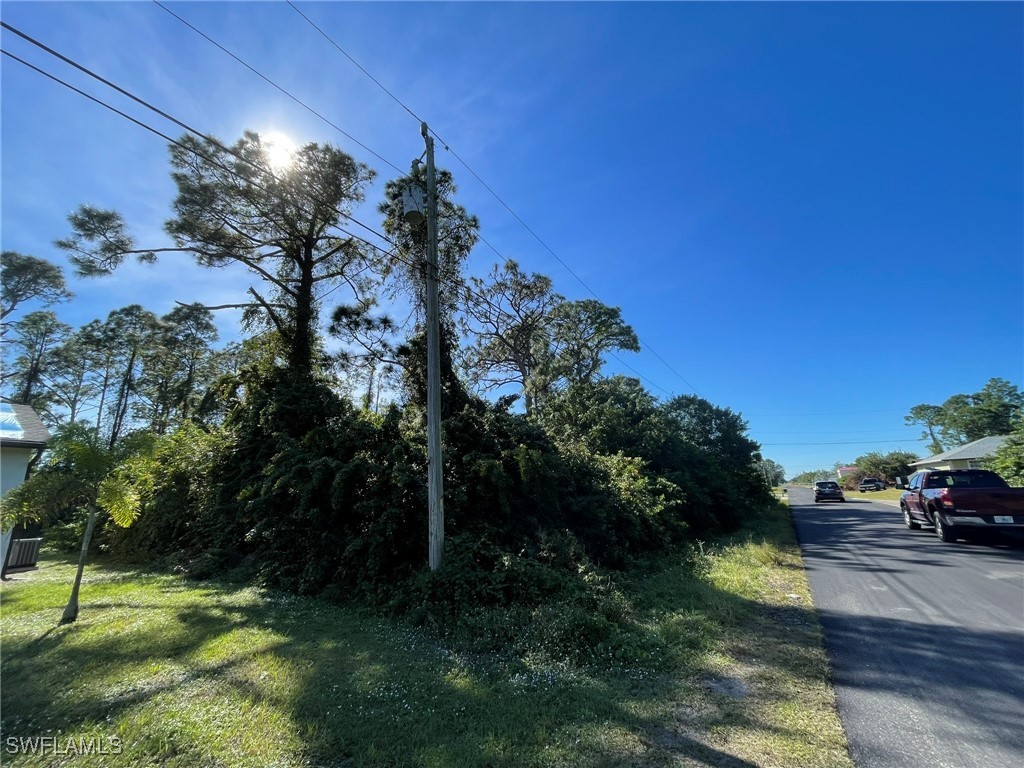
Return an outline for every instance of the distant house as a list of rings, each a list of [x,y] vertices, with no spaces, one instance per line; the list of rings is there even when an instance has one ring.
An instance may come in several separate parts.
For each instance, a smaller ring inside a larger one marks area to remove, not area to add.
[[[0,498],[25,481],[30,463],[45,449],[51,436],[31,406],[0,402]],[[17,529],[0,531],[0,572],[35,564],[39,543],[38,539],[23,539],[16,541],[19,546],[11,547]]]
[[[839,480],[858,471],[859,468],[856,466],[844,466],[837,468],[837,473]]]
[[[914,462],[908,465],[916,470],[926,469],[973,469],[982,467],[982,459],[992,456],[1007,438],[1007,436],[994,436],[983,438],[954,449]]]

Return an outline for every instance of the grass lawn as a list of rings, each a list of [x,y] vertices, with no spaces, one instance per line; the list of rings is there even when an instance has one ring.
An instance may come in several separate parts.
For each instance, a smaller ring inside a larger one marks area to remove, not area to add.
[[[697,569],[681,560],[667,560],[622,585],[638,618],[664,641],[667,656],[652,662],[579,666],[560,660],[462,652],[425,630],[350,608],[236,584],[185,581],[178,576],[106,565],[87,566],[79,620],[71,626],[57,627],[75,570],[71,559],[49,555],[38,571],[16,576],[2,591],[2,706],[0,758],[5,766],[412,766],[676,766],[853,768],[836,712],[820,631],[787,512],[780,506],[742,534],[715,546]],[[56,737],[58,754],[13,754],[11,740]],[[78,754],[82,741],[91,738],[109,754]]]
[[[888,488],[881,491],[872,491],[862,493],[856,490],[848,491],[845,492],[848,498],[863,498],[869,500],[885,500],[898,501],[903,493],[903,489],[893,488]]]

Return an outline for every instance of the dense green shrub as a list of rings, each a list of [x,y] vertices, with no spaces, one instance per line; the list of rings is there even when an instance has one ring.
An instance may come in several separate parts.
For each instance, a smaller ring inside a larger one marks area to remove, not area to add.
[[[1024,486],[1024,419],[1018,419],[1014,430],[992,456],[985,460],[984,466],[998,473],[1012,486]]]
[[[192,423],[185,423],[174,432],[159,438],[152,456],[145,467],[146,478],[132,477],[138,485],[145,486],[141,498],[139,520],[129,528],[105,526],[100,529],[99,540],[112,555],[132,563],[167,557],[173,562],[180,560],[190,552],[207,549],[194,531],[198,512],[206,507],[215,479],[210,475],[216,459],[230,448],[231,434],[219,429],[206,429]]]
[[[755,445],[744,437],[745,426],[736,415],[693,397],[660,404],[633,380],[620,378],[576,385],[546,401],[537,418],[511,413],[507,399],[491,403],[467,394],[449,381],[444,427],[445,567],[427,572],[426,446],[421,406],[417,401],[378,415],[358,410],[317,380],[298,378],[283,369],[246,372],[222,428],[185,427],[160,441],[142,498],[143,513],[133,529],[117,532],[114,550],[127,557],[167,557],[196,578],[248,571],[259,582],[296,592],[366,602],[410,613],[473,648],[501,647],[560,659],[625,661],[657,655],[660,641],[646,630],[607,574],[649,555],[679,547],[695,535],[734,529],[766,494],[753,463]]]
[[[736,530],[745,517],[769,500],[769,493],[754,464],[757,444],[746,437],[746,424],[738,415],[695,396],[681,396],[661,404],[635,380],[622,376],[574,385],[545,402],[539,419],[564,452],[583,449],[592,456],[620,455],[643,460],[643,472],[675,486],[673,512],[696,535]]]

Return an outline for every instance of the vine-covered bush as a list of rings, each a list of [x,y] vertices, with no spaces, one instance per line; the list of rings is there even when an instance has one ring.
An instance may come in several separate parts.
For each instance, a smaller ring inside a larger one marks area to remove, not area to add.
[[[142,512],[134,528],[109,532],[112,551],[130,559],[166,558],[196,578],[216,576],[231,570],[273,587],[340,600],[355,600],[409,613],[476,647],[505,646],[540,649],[554,657],[632,659],[657,654],[657,639],[646,636],[607,574],[645,556],[679,547],[696,535],[733,529],[768,495],[753,467],[754,444],[744,437],[745,426],[736,415],[693,397],[659,403],[632,380],[620,378],[577,384],[545,401],[536,418],[510,412],[508,399],[490,403],[462,392],[446,401],[444,429],[445,565],[439,572],[427,571],[426,447],[421,406],[414,402],[378,415],[357,409],[321,382],[274,369],[246,373],[222,427],[186,426],[162,438],[135,482]]]

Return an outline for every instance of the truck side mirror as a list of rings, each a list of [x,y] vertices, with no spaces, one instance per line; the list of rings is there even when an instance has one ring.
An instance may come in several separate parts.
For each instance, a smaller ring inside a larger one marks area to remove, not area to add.
[[[901,490],[906,488],[906,478],[900,477],[896,477],[896,488]]]

